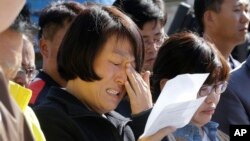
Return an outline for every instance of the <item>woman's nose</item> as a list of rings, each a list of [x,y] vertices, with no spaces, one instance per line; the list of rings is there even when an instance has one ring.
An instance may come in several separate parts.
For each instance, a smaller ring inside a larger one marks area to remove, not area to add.
[[[119,70],[116,75],[116,79],[115,77],[117,83],[120,85],[124,85],[127,80],[126,67],[124,66],[125,67],[120,67]]]
[[[214,102],[212,103],[217,103],[218,100],[219,102],[220,95],[216,93],[217,92],[213,89],[210,94],[209,94],[205,100],[205,102],[209,103]]]

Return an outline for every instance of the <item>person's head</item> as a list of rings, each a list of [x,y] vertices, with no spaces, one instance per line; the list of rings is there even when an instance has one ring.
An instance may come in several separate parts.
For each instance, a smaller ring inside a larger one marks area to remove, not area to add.
[[[15,77],[19,67],[21,66],[22,52],[23,41],[22,38],[22,34],[28,31],[31,26],[29,22],[27,21],[25,16],[29,9],[25,6],[22,10],[18,16],[9,28],[1,33],[0,34],[0,43],[1,41],[0,48],[0,65],[2,68],[6,76],[6,78],[10,80],[14,78]]]
[[[235,46],[245,41],[247,31],[249,23],[249,0],[195,0],[194,5],[195,16],[200,27],[200,32],[203,33],[208,34],[212,39],[213,40],[220,40],[226,44],[228,43],[232,45],[233,46]]]
[[[167,81],[177,76],[178,75],[188,73],[192,74],[197,73],[210,73],[199,92],[198,97],[201,95],[203,96],[208,95],[204,102],[198,110],[192,120],[196,125],[201,125],[210,121],[211,117],[216,106],[219,100],[221,92],[225,90],[225,82],[228,78],[229,73],[229,69],[227,63],[223,57],[219,52],[213,45],[206,41],[202,38],[192,33],[185,32],[181,33],[174,34],[167,40],[166,40],[160,49],[153,68],[152,85],[152,91],[155,92],[154,96],[159,95],[161,90]],[[215,86],[210,89],[210,85]],[[224,85],[218,85],[222,83]]]
[[[157,54],[159,48],[162,44],[166,37],[164,30],[164,27],[167,21],[167,14],[165,8],[164,2],[161,0],[116,0],[113,5],[116,6],[127,14],[137,25],[140,28],[141,34],[144,40],[145,52],[145,58],[144,63],[143,70],[148,70],[152,71],[153,64]]]
[[[42,69],[49,75],[58,83],[61,85],[63,85],[62,83],[64,82],[60,77],[57,71],[57,63],[56,61],[58,49],[63,38],[68,28],[73,20],[81,10],[82,6],[81,4],[74,2],[65,2],[60,1],[53,3],[44,9],[42,11],[39,18],[39,25],[40,29],[38,37],[39,35],[40,44],[39,42],[40,51],[42,55],[43,59],[43,64]]]
[[[23,37],[23,42],[22,57],[21,66],[18,71],[16,76],[13,81],[23,86],[27,87],[36,74],[35,58],[35,54],[34,47],[33,43],[31,39],[29,39],[29,37],[24,34]]]
[[[91,8],[86,9],[77,16],[67,32],[58,51],[58,70],[60,74],[67,82],[66,89],[91,109],[99,113],[105,113],[115,109],[125,94],[124,82],[127,81],[126,68],[126,64],[130,63],[139,73],[142,67],[144,54],[143,40],[140,35],[139,30],[132,20],[115,8],[111,7],[91,6]]]

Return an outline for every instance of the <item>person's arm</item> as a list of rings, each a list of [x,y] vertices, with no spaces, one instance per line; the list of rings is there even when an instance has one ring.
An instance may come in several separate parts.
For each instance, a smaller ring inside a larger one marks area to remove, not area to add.
[[[8,28],[15,19],[18,14],[21,10],[24,5],[26,0],[0,0],[0,22],[1,20],[0,28],[0,32],[1,32]]]
[[[138,139],[141,135],[142,134],[143,134],[146,124],[148,118],[151,112],[152,108],[150,109],[149,109],[138,114],[135,114],[131,116],[131,119],[130,126],[133,132],[136,139]]]
[[[140,137],[138,141],[160,141],[166,136],[170,134],[176,130],[176,128],[172,127],[166,127],[164,128],[163,128],[154,134],[150,136],[144,137]]]

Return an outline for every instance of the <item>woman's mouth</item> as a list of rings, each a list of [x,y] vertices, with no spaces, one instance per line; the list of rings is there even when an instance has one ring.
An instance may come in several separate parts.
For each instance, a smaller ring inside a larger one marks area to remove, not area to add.
[[[119,91],[117,91],[113,89],[110,88],[106,90],[107,93],[114,96],[118,96],[119,95]]]

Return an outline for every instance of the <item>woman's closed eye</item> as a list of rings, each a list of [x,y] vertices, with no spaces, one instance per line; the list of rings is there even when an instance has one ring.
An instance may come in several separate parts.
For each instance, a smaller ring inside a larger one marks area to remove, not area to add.
[[[122,63],[113,63],[114,65],[118,66]]]
[[[237,8],[233,10],[235,11],[233,12],[241,12],[241,9]]]
[[[122,64],[122,62],[120,61],[113,60],[111,61],[110,61],[113,65],[118,66]]]

